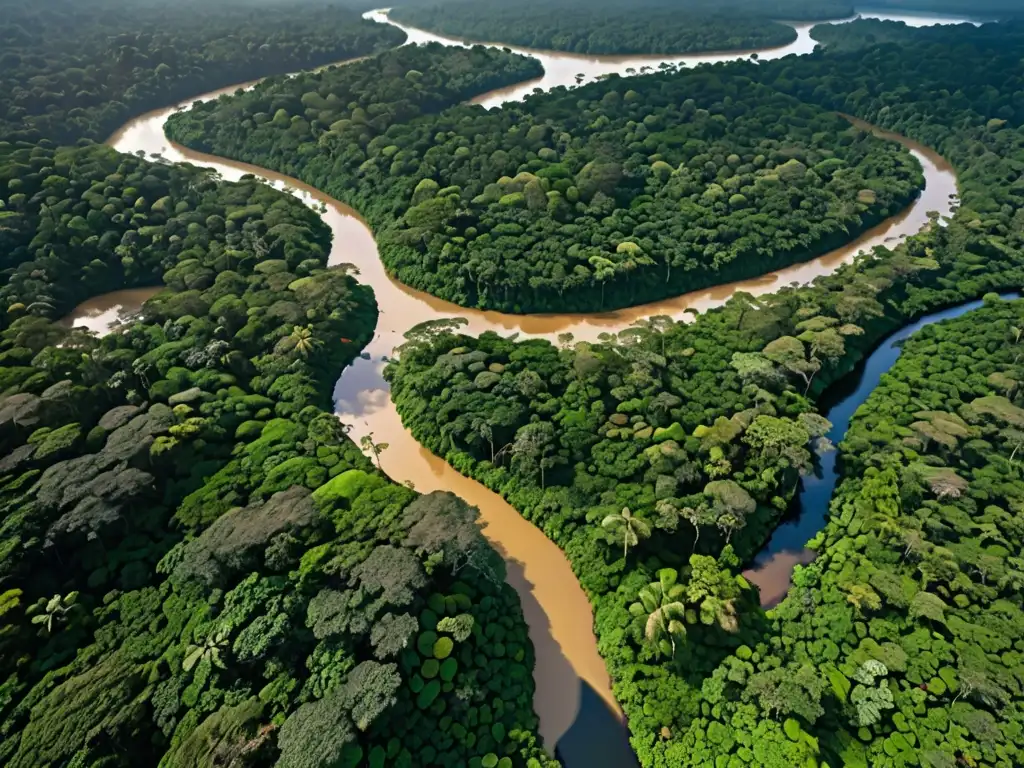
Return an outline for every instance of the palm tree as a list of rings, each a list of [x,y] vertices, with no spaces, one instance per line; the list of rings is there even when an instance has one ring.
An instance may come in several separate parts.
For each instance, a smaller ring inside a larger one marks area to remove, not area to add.
[[[674,657],[676,649],[676,642],[685,640],[686,632],[684,624],[685,606],[681,599],[686,589],[677,582],[677,573],[674,569],[666,568],[658,571],[659,580],[640,590],[638,594],[639,602],[632,605],[629,610],[635,614],[646,613],[648,617],[645,627],[645,637],[647,641],[653,643],[659,651]]]
[[[629,547],[638,545],[640,541],[649,538],[651,534],[651,529],[647,522],[637,517],[633,516],[628,507],[624,507],[621,513],[614,513],[605,517],[602,522],[602,527],[608,530],[614,530],[621,527],[624,545],[624,559],[628,554]]]
[[[207,659],[213,666],[223,669],[225,668],[221,655],[222,650],[226,647],[229,636],[228,629],[220,628],[209,634],[201,645],[189,645],[186,655],[182,663],[183,671],[190,671],[202,661]]]
[[[32,616],[31,623],[45,625],[45,630],[48,635],[53,633],[55,625],[65,622],[69,613],[75,608],[78,592],[72,592],[65,596],[57,595],[52,596],[42,608],[40,612]]]
[[[292,331],[289,338],[292,340],[292,349],[304,357],[307,357],[314,349],[320,345],[320,340],[313,336],[312,331],[309,326],[303,327],[296,326]]]
[[[372,453],[375,459],[378,469],[382,469],[380,462],[380,453],[388,448],[389,444],[385,442],[379,443],[374,442],[373,433],[371,432],[360,439],[360,445],[364,452],[368,452]]]

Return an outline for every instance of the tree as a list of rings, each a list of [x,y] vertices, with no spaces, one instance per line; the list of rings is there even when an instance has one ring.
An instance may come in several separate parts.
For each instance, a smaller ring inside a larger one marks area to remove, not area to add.
[[[747,429],[742,441],[752,448],[753,457],[757,458],[756,464],[764,468],[776,464],[794,469],[800,474],[806,474],[811,468],[811,455],[807,448],[811,437],[801,424],[788,419],[765,415],[758,415]]]
[[[833,364],[845,354],[845,341],[839,330],[832,328],[827,328],[821,331],[809,333],[809,338],[812,360],[826,361]]]
[[[856,686],[850,696],[850,700],[855,708],[855,724],[861,727],[873,726],[882,720],[883,711],[894,708],[894,699],[892,693],[884,679],[888,672],[887,666],[877,660],[869,659],[859,666],[852,678],[861,684]]]
[[[711,508],[715,516],[716,524],[726,536],[727,545],[733,533],[744,526],[748,515],[753,513],[757,506],[756,500],[743,488],[733,480],[719,480],[708,483],[704,489],[704,494],[710,498],[712,502]]]
[[[959,687],[957,698],[962,697],[978,701],[998,711],[1010,701],[1011,697],[996,681],[996,677],[990,672],[988,663],[981,654],[971,650],[960,655],[957,664]]]
[[[1015,459],[1015,455],[1024,443],[1024,430],[1013,427],[1007,427],[1000,431],[999,435],[1002,440],[1008,444],[1013,446],[1008,460],[1013,463]]]
[[[79,592],[75,591],[63,596],[58,594],[51,597],[40,608],[30,611],[32,624],[42,625],[47,635],[52,635],[55,627],[66,622],[70,614],[78,608],[77,601]]]
[[[940,624],[945,624],[945,611],[948,606],[939,596],[929,592],[922,590],[916,593],[911,601],[908,615],[912,618],[925,618]]]
[[[613,513],[606,516],[602,521],[602,527],[611,531],[621,529],[621,534],[623,541],[624,558],[626,558],[630,547],[637,546],[639,542],[650,537],[651,531],[649,524],[644,520],[633,515],[628,507],[624,507],[620,513]]]
[[[734,352],[731,359],[730,363],[744,381],[750,382],[763,387],[768,387],[777,385],[783,381],[776,364],[764,354],[756,352]]]
[[[90,734],[115,739],[122,735],[126,741],[132,724],[142,722],[150,708],[141,695],[144,685],[139,664],[130,662],[123,647],[85,667],[85,671],[72,675],[54,687],[34,705],[31,717],[24,726],[14,754],[7,762],[9,768],[34,768],[41,765],[71,765],[75,753],[86,748]]]
[[[874,725],[882,720],[884,710],[892,709],[894,705],[893,694],[884,683],[877,686],[867,686],[863,685],[855,687],[849,698],[855,709],[854,723],[858,726],[863,727]]]
[[[504,562],[482,535],[478,524],[479,510],[465,503],[462,499],[448,492],[433,492],[419,497],[406,507],[403,518],[403,526],[408,532],[404,545],[413,548],[422,558],[440,557],[443,564],[456,574],[467,568],[494,584],[504,580]]]
[[[379,470],[381,469],[380,454],[390,446],[385,442],[378,443],[373,440],[373,431],[360,438],[360,445],[364,452],[372,454]]]
[[[221,708],[202,721],[188,737],[171,747],[162,762],[170,766],[193,766],[197,765],[228,766],[243,764],[247,756],[257,752],[271,734],[271,728],[260,729],[257,733],[257,726],[263,712],[263,705],[258,698],[252,697],[234,706]]]
[[[634,615],[646,614],[647,618],[644,633],[645,639],[666,655],[674,657],[678,642],[685,640],[686,632],[684,624],[685,606],[681,600],[686,588],[677,583],[678,573],[673,569],[666,568],[658,571],[659,580],[641,589],[638,594],[639,602],[632,605],[630,609]]]
[[[616,268],[615,263],[605,257],[599,256],[593,256],[589,258],[589,263],[593,270],[593,279],[600,284],[600,301],[599,308],[603,310],[604,304],[605,287],[607,282],[616,275]]]
[[[489,443],[490,453],[490,460],[493,465],[495,458],[494,438],[493,429],[490,423],[485,418],[478,418],[473,421],[472,427],[481,438]]]
[[[382,545],[374,548],[366,558],[351,570],[352,576],[356,580],[364,594],[371,595],[379,598],[375,604],[402,607],[411,605],[415,599],[417,592],[428,584],[421,561],[408,548],[389,545]]]
[[[539,470],[542,490],[545,486],[545,469],[553,465],[552,454],[555,448],[554,441],[554,426],[549,422],[533,422],[522,427],[517,431],[511,450],[513,459],[522,473],[529,475]]]
[[[230,636],[228,628],[219,627],[210,631],[201,644],[189,644],[182,662],[183,671],[190,671],[202,662],[207,662],[217,668],[224,669],[223,653],[227,649]]]
[[[658,527],[673,532],[678,524],[678,518],[683,518],[693,526],[695,536],[690,550],[694,552],[699,541],[702,526],[715,524],[715,517],[708,506],[704,504],[699,504],[692,506],[684,505],[680,507],[676,501],[667,499],[660,500],[656,508],[659,514]],[[665,521],[671,519],[671,524],[667,525]]]
[[[735,632],[738,628],[735,601],[739,591],[735,581],[729,573],[721,568],[713,557],[692,554],[689,559],[690,575],[686,587],[686,595],[687,603],[698,607],[701,623],[710,626],[716,624],[726,632]]]
[[[847,587],[847,601],[854,606],[858,617],[863,616],[864,609],[871,610],[879,610],[882,604],[880,596],[869,586],[861,584],[852,584]]]
[[[253,566],[258,555],[263,553],[274,537],[284,533],[297,532],[318,521],[318,511],[308,490],[299,485],[277,493],[263,503],[257,502],[245,508],[230,510],[222,514],[195,538],[182,544],[171,578],[176,582],[197,580],[209,586],[220,583],[229,576]]]
[[[634,321],[632,326],[640,329],[651,336],[657,336],[660,341],[660,352],[663,358],[666,354],[666,342],[668,332],[674,327],[675,323],[671,316],[665,315],[656,315],[646,318],[642,318]],[[666,257],[666,264],[670,263],[668,255]]]
[[[742,695],[744,701],[756,700],[769,717],[795,714],[812,724],[825,712],[819,701],[828,684],[822,675],[810,664],[803,664],[799,666],[791,665],[756,673],[750,676]]]
[[[804,394],[808,391],[815,375],[820,370],[821,364],[817,358],[808,359],[804,344],[797,338],[790,336],[784,336],[769,342],[761,352],[765,357],[789,372],[798,375],[805,383]]]
[[[309,356],[317,347],[321,346],[322,342],[314,336],[310,326],[302,327],[296,326],[292,331],[289,337],[291,344],[292,350],[305,358]]]
[[[358,757],[357,737],[358,731],[365,731],[380,715],[394,704],[401,681],[396,665],[364,661],[351,671],[343,684],[335,687],[322,699],[302,705],[285,720],[278,737],[280,756],[276,764],[278,768],[325,768],[329,766],[345,764],[346,755]]]
[[[438,632],[447,632],[451,634],[457,642],[464,642],[470,637],[475,621],[471,614],[460,614],[453,617],[448,616],[440,619],[437,625]]]

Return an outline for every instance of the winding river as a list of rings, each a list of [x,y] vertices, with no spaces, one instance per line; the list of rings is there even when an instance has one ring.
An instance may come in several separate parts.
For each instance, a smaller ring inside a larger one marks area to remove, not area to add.
[[[830,451],[819,456],[818,465],[813,475],[803,478],[795,516],[777,527],[750,569],[743,575],[761,587],[762,605],[773,605],[782,600],[788,590],[794,565],[811,563],[817,552],[806,547],[806,542],[822,529],[839,476],[837,468],[838,451]],[[902,342],[926,325],[960,316],[983,305],[983,300],[975,300],[925,315],[889,335],[849,374],[829,388],[818,401],[819,411],[833,423],[826,437],[836,445],[844,438],[856,411],[867,399],[879,383],[882,375],[892,368],[902,351]],[[1002,299],[1018,298],[1020,294],[1001,294]]]
[[[681,320],[687,310],[703,311],[723,303],[737,291],[763,295],[791,282],[807,282],[851,260],[861,250],[897,241],[921,229],[930,210],[949,216],[957,190],[953,169],[934,152],[901,137],[879,133],[908,147],[924,168],[927,186],[923,194],[906,210],[869,231],[850,244],[818,258],[755,278],[619,311],[595,314],[522,316],[465,309],[398,284],[385,273],[371,232],[357,212],[303,183],[260,168],[188,150],[166,139],[162,125],[173,111],[250,85],[243,84],[194,97],[189,102],[144,114],[122,127],[106,143],[121,152],[153,154],[170,162],[189,162],[214,168],[228,181],[252,173],[273,186],[291,191],[310,205],[327,205],[323,217],[335,236],[329,264],[351,263],[357,267],[360,280],[373,288],[381,312],[375,336],[360,358],[343,372],[335,387],[336,414],[350,426],[354,439],[370,434],[391,446],[381,457],[382,468],[395,482],[412,482],[418,491],[449,490],[480,509],[485,534],[507,562],[509,582],[519,595],[537,657],[535,706],[544,743],[571,766],[636,766],[604,663],[598,653],[590,605],[562,551],[497,495],[462,475],[421,447],[403,427],[381,374],[387,357],[413,324],[456,315],[469,321],[463,331],[476,335],[488,330],[549,338],[570,331],[579,340],[594,340],[599,334],[623,329],[637,319],[661,313]],[[749,52],[718,53],[669,59],[642,57],[596,57],[512,49],[540,57],[547,73],[539,80],[485,94],[476,100],[487,107],[523,97],[537,87],[550,88],[609,73],[656,66],[663,61],[690,64],[736,58]],[[749,574],[769,598],[785,591],[794,562],[805,556],[801,545],[816,529],[800,525],[796,543],[777,547]],[[763,59],[813,50],[808,25],[795,25],[799,38],[789,46],[758,52]],[[464,43],[406,27],[410,43],[434,41],[460,45]],[[76,325],[91,310],[113,310],[93,300],[71,314]],[[122,294],[112,302],[128,312],[148,297],[139,292],[134,305]],[[907,17],[908,24],[943,23],[953,19]],[[367,16],[385,22],[386,12],[374,11]],[[827,495],[816,518],[819,526],[827,504]],[[92,320],[96,329],[104,330],[107,322]]]

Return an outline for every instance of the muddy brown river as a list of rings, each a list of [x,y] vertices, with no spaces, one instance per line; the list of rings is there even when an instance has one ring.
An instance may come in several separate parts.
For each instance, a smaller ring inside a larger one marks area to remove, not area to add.
[[[120,152],[152,154],[169,162],[189,162],[214,168],[228,181],[252,173],[278,188],[288,190],[310,205],[326,204],[324,218],[334,235],[329,264],[351,263],[358,268],[358,279],[373,288],[381,312],[374,339],[365,350],[366,356],[344,370],[335,387],[336,412],[350,427],[355,441],[368,434],[390,446],[381,456],[382,469],[396,482],[412,482],[418,491],[449,490],[480,509],[484,533],[508,563],[508,581],[518,592],[536,654],[534,705],[545,745],[570,765],[623,766],[633,762],[609,677],[597,648],[590,605],[561,550],[496,494],[460,474],[421,447],[403,427],[381,374],[386,360],[414,324],[452,316],[466,318],[465,333],[477,335],[485,331],[551,338],[569,331],[579,340],[593,340],[601,333],[621,330],[640,318],[661,314],[681,319],[688,310],[702,311],[720,305],[738,291],[759,295],[793,282],[806,283],[853,259],[858,252],[883,244],[892,245],[926,225],[929,210],[949,216],[957,190],[955,176],[946,162],[934,152],[898,136],[887,136],[907,146],[923,166],[927,186],[920,198],[900,214],[880,224],[846,246],[818,258],[758,277],[624,310],[596,314],[519,316],[465,309],[406,287],[386,276],[371,232],[357,212],[303,183],[260,168],[188,150],[169,141],[162,130],[166,118],[176,110],[251,84],[242,84],[195,97],[182,104],[144,114],[125,125],[106,142]],[[485,94],[476,101],[487,106],[522,97],[535,89],[575,84],[578,73],[586,80],[611,72],[623,73],[666,62],[692,64],[736,58],[749,52],[671,58],[582,56],[511,49],[540,57],[547,73],[537,81]],[[134,305],[125,292],[84,303],[72,316],[81,325],[90,311],[98,330],[104,330],[113,304],[129,312],[149,297],[136,291]],[[763,59],[813,50],[808,25],[797,25],[798,39],[789,46],[758,52]],[[761,574],[770,574],[772,594],[788,583],[792,563],[781,561],[774,567],[762,563]],[[454,45],[464,43],[403,26],[413,43],[434,40]],[[949,20],[914,16],[907,23],[941,23]],[[386,12],[374,11],[367,16],[386,23]]]

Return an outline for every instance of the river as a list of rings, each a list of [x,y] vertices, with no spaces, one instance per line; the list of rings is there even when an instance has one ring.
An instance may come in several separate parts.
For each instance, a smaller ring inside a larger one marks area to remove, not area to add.
[[[794,515],[779,525],[744,576],[760,587],[762,606],[774,606],[786,596],[794,566],[809,564],[818,554],[804,545],[824,527],[827,512],[839,477],[838,467],[839,451],[829,451],[818,456],[814,473],[803,478]],[[982,306],[983,300],[976,300],[925,315],[889,335],[849,374],[831,386],[818,400],[819,411],[833,424],[826,437],[837,446],[844,438],[856,411],[872,393],[882,377],[896,362],[902,351],[902,342],[924,326],[956,317]],[[1018,298],[1019,294],[1003,294],[1004,299]]]
[[[520,100],[537,88],[548,90],[555,87],[593,80],[597,77],[612,73],[626,75],[646,67],[656,69],[664,63],[691,67],[701,63],[728,61],[757,54],[758,58],[769,60],[793,54],[806,54],[812,52],[817,43],[810,35],[811,28],[820,22],[786,22],[797,31],[797,38],[789,44],[772,48],[707,52],[677,56],[645,56],[629,55],[607,56],[569,53],[507,45],[499,42],[483,43],[490,46],[503,47],[538,58],[546,71],[542,77],[489,92],[472,100],[487,107],[498,106],[506,101]],[[407,44],[437,41],[456,46],[468,46],[464,38],[455,38],[404,25],[388,18],[388,9],[380,9],[366,13],[365,17],[383,23],[389,23],[404,30],[409,37]],[[964,18],[933,14],[898,14],[863,10],[859,16],[904,22],[914,27],[963,22]],[[836,21],[850,21],[855,17]]]
[[[95,296],[82,302],[67,314],[59,323],[67,328],[82,327],[101,336],[107,334],[120,322],[138,311],[142,304],[161,290],[163,286],[123,289]]]
[[[409,328],[423,321],[456,316],[466,318],[465,332],[476,335],[488,330],[551,338],[568,331],[580,340],[594,340],[600,333],[620,330],[640,318],[662,313],[681,320],[687,310],[703,311],[723,303],[737,291],[759,295],[793,282],[807,282],[851,260],[858,251],[885,243],[889,245],[921,229],[930,210],[949,216],[957,189],[953,171],[938,154],[900,137],[890,137],[909,147],[924,169],[927,186],[920,198],[899,215],[865,233],[853,243],[818,258],[753,279],[624,310],[586,315],[516,315],[468,310],[411,289],[390,279],[383,269],[372,234],[361,217],[349,207],[300,182],[266,170],[188,150],[167,140],[162,125],[174,110],[250,85],[242,84],[195,97],[188,102],[142,115],[123,126],[106,142],[119,151],[159,156],[169,162],[191,162],[216,169],[227,180],[252,173],[278,188],[290,190],[310,205],[326,204],[324,218],[334,235],[329,264],[351,263],[357,267],[360,281],[373,287],[381,312],[375,336],[360,359],[344,370],[335,387],[336,410],[356,441],[366,434],[391,445],[381,456],[382,469],[396,482],[412,482],[418,491],[449,490],[480,509],[484,533],[508,563],[508,581],[518,592],[536,654],[534,705],[539,717],[541,736],[549,749],[558,744],[558,754],[569,766],[606,766],[617,768],[637,764],[628,744],[605,664],[597,652],[590,605],[562,551],[497,495],[459,473],[421,447],[403,427],[381,374],[387,358]],[[588,80],[605,73],[656,65],[664,60],[693,64],[737,57],[737,53],[665,59],[638,57],[586,57],[538,52],[548,72],[539,81],[487,94],[477,100],[488,106],[525,95],[535,88],[574,84],[578,72]],[[808,26],[800,26],[794,44],[760,53],[765,59],[812,49]],[[405,26],[411,42],[447,39]],[[789,569],[775,574],[776,583],[788,583]]]

